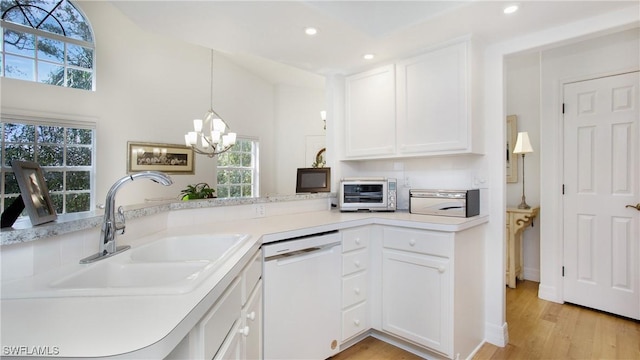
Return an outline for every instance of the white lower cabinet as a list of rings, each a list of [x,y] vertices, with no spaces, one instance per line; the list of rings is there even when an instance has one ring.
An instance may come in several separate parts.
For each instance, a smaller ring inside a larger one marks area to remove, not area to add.
[[[452,327],[451,295],[451,276],[448,259],[425,255],[393,250],[384,249],[382,256],[383,277],[382,284],[382,326],[383,330],[442,353],[451,355]]]
[[[342,335],[341,339],[343,342],[370,329],[369,321],[368,304],[367,300],[368,294],[369,272],[367,271],[370,257],[369,248],[370,227],[367,226],[363,227],[358,227],[342,231]]]
[[[243,331],[241,322],[236,322],[229,333],[229,338],[225,341],[217,352],[213,359],[218,360],[243,360],[242,349],[242,331]]]
[[[213,359],[228,360],[239,360],[248,359],[253,360],[262,359],[262,328],[261,324],[262,312],[262,289],[261,279],[255,287],[250,299],[244,306],[241,312],[241,318],[236,321],[227,338],[218,351]]]
[[[484,339],[483,294],[484,244],[482,240],[482,227],[476,227],[458,232],[446,232],[384,226],[381,247],[371,251],[381,251],[380,263],[382,280],[379,291],[381,295],[380,307],[382,331],[434,352],[452,358],[467,358]]]
[[[262,359],[262,276],[261,254],[259,250],[246,266],[225,290],[221,296],[177,347],[164,360],[181,359]]]
[[[262,307],[262,281],[261,279],[255,287],[252,295],[243,310],[242,315],[244,323],[242,330],[244,350],[243,359],[255,360],[256,359],[262,359]]]

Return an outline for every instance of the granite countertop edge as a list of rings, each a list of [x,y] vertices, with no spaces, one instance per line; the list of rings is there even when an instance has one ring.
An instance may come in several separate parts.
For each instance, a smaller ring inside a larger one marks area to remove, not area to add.
[[[94,228],[101,226],[104,215],[104,211],[93,211],[84,213],[60,215],[55,221],[39,225],[32,226],[28,218],[17,221],[12,228],[3,228],[0,232],[0,246],[24,243],[41,239]],[[183,201],[167,200],[141,204],[125,207],[125,218],[129,220],[171,211],[209,208],[225,206],[248,205],[254,204],[317,199],[326,199],[336,196],[332,193],[316,193],[310,194],[281,195],[251,198],[238,198],[210,199]]]

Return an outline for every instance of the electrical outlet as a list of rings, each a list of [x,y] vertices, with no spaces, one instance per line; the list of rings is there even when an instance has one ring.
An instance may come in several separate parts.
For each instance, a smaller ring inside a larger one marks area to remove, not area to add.
[[[265,205],[263,204],[256,204],[255,207],[255,213],[256,217],[264,217],[266,216],[266,212]]]
[[[487,184],[487,180],[483,177],[479,176],[474,176],[472,184],[472,188],[477,189],[479,189],[488,188]]]

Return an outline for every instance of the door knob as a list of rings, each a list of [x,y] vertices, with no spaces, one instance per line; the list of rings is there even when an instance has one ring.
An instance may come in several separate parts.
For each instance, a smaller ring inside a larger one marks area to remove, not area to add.
[[[636,204],[635,206],[633,205],[626,205],[625,208],[634,208],[639,211],[640,211],[640,203]]]

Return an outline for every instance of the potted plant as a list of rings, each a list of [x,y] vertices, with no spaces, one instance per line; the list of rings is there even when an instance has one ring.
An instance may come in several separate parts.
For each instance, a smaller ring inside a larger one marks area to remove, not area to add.
[[[187,200],[200,199],[215,198],[214,191],[215,193],[215,189],[211,188],[207,183],[199,183],[194,185],[189,185],[181,191],[181,195],[182,195],[181,199],[185,201]]]

